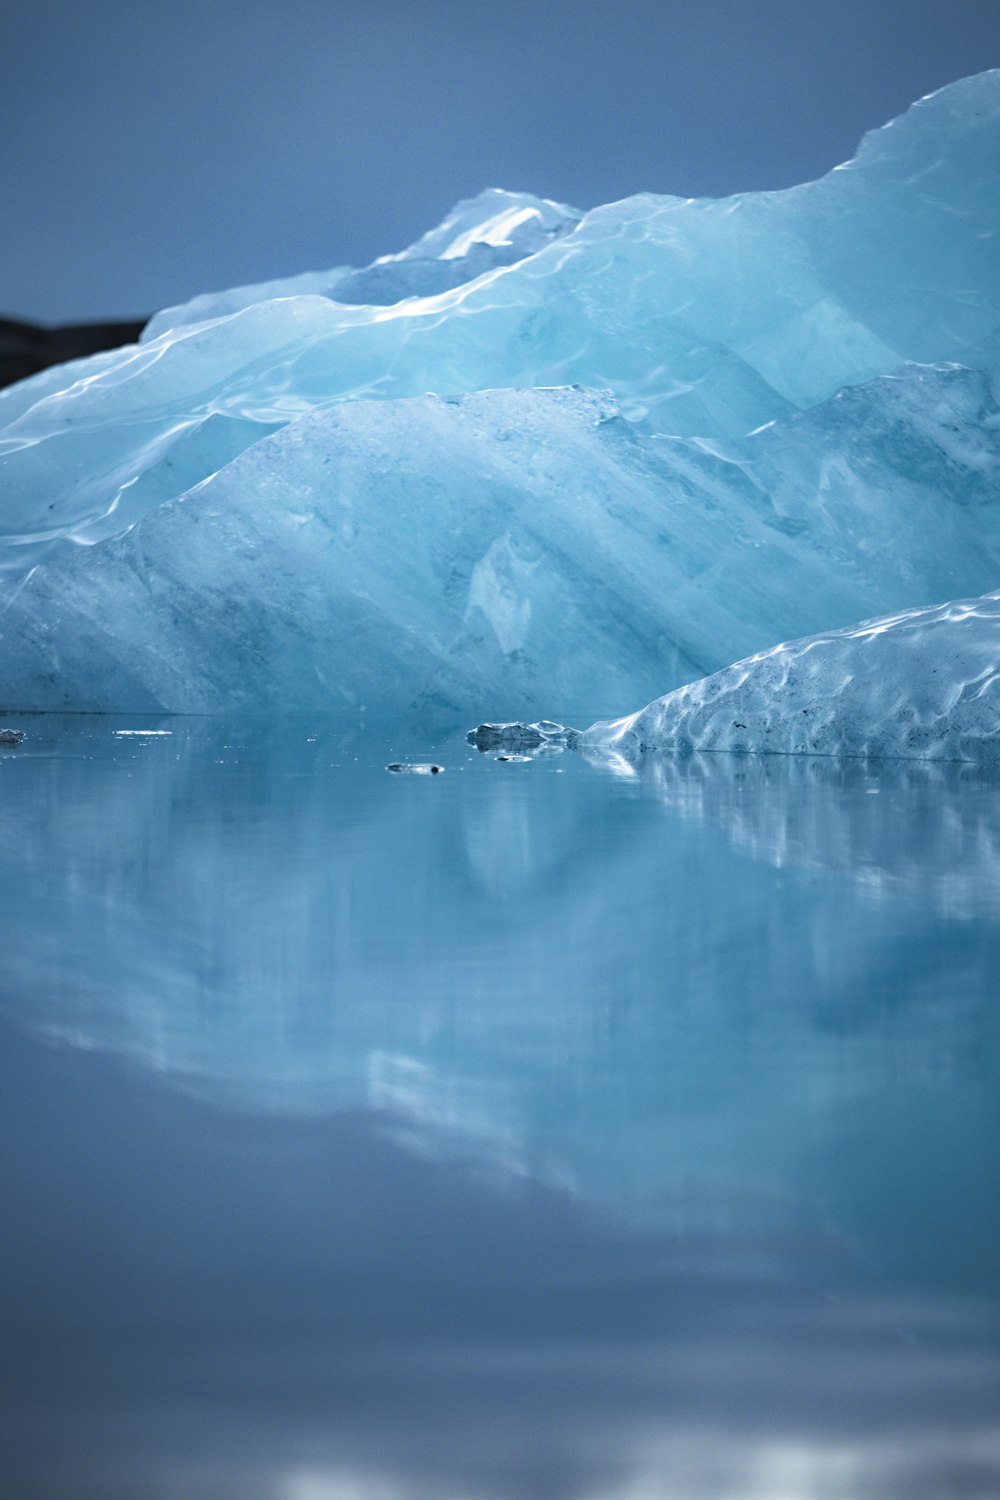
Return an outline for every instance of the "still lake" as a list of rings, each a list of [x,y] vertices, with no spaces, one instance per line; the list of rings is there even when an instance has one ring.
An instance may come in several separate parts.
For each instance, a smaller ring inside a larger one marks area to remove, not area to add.
[[[0,1493],[24,1500],[974,1500],[1000,1495],[1000,783],[968,768],[727,757],[592,763],[569,751],[504,763],[451,737],[428,743],[324,726],[6,716],[29,737],[0,758],[0,1311],[3,1392]],[[438,777],[387,774],[391,760],[434,760]]]

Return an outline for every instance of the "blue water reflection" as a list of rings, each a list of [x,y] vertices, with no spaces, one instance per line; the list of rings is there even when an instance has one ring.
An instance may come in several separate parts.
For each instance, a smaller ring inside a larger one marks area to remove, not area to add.
[[[3,1119],[0,1315],[6,1330],[4,1484],[20,1495],[78,1500],[379,1500],[394,1497],[811,1500],[994,1496],[1000,1489],[1000,1045],[994,976],[1000,971],[1000,814],[996,783],[963,770],[771,759],[589,764],[571,753],[506,765],[461,743],[389,744],[315,725],[216,727],[197,721],[36,720],[22,749],[0,756],[0,1113]],[[413,758],[445,764],[444,777],[391,777],[385,762]]]

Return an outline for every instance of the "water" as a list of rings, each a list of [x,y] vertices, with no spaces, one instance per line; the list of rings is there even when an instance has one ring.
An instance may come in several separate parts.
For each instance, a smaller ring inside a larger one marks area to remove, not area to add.
[[[961,769],[722,758],[631,767],[558,752],[506,764],[454,740],[404,743],[307,724],[223,728],[195,720],[24,719],[25,746],[0,755],[0,1310],[4,1355],[0,1492],[28,1500],[778,1500],[993,1500],[1000,1491],[1000,1023],[1000,809],[996,782]],[[389,761],[443,764],[436,777],[387,774]]]

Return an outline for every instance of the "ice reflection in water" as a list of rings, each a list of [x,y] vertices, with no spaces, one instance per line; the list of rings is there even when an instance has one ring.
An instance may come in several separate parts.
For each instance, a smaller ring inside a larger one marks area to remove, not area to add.
[[[9,1332],[7,1480],[26,1495],[345,1500],[347,1496],[763,1497],[988,1496],[1000,1487],[997,1032],[994,981],[1000,949],[1000,821],[994,783],[963,771],[770,760],[648,761],[631,776],[568,755],[504,765],[455,743],[402,746],[310,726],[214,729],[202,724],[25,721],[26,745],[0,759],[0,1004],[4,1018],[1,1314]],[[395,760],[440,762],[443,778],[387,776]],[[170,737],[114,736],[135,727],[172,729]]]
[[[819,757],[696,755],[686,758],[650,755],[631,762],[618,755],[590,757],[595,765],[619,777],[639,779],[645,789],[685,821],[722,828],[736,848],[773,865],[838,872],[859,883],[872,897],[909,897],[958,919],[1000,916],[1000,784],[994,774],[969,764],[895,761],[876,763]]]

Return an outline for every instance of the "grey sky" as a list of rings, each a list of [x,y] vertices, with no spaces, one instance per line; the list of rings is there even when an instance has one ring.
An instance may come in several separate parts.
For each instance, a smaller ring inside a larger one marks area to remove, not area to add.
[[[5,8],[0,63],[5,232],[0,240],[0,311],[44,320],[139,314],[201,290],[342,262],[360,263],[407,243],[440,218],[455,200],[490,185],[530,190],[587,207],[641,190],[704,196],[788,184],[817,175],[851,154],[860,134],[945,82],[1000,62],[1000,7],[987,0],[625,0],[504,0],[182,0],[161,7],[146,0],[34,0]]]

